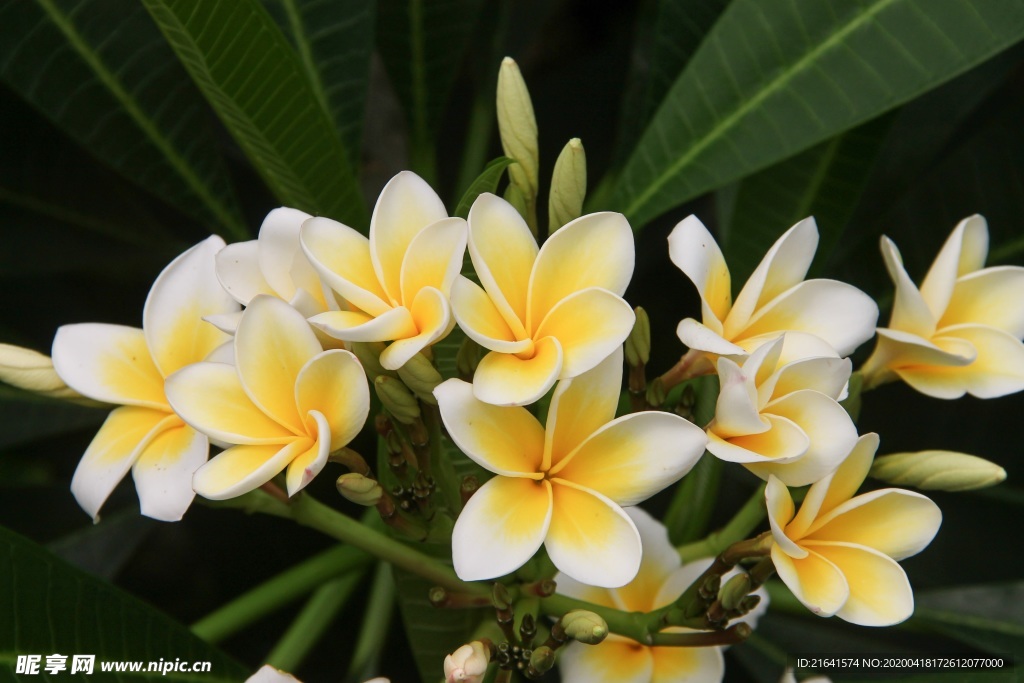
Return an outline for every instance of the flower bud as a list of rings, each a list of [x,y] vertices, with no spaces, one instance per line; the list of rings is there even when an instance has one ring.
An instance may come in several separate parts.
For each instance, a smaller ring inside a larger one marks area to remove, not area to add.
[[[443,378],[431,362],[422,354],[422,353],[418,353],[398,369],[398,375],[408,388],[412,390],[420,400],[431,405],[437,405],[437,401],[432,392],[435,387],[442,382]]]
[[[461,344],[456,356],[456,367],[459,377],[465,381],[471,381],[475,373],[477,367],[480,361],[480,353],[481,347],[474,341],[470,338],[466,337]]]
[[[54,398],[67,399],[83,399],[83,397],[65,384],[55,370],[51,358],[32,349],[6,344],[0,344],[0,381],[18,388]]]
[[[635,315],[635,323],[624,345],[625,358],[628,365],[632,367],[648,363],[651,345],[651,335],[649,318],[645,310],[641,307],[636,307],[634,311]]]
[[[351,472],[340,475],[336,483],[339,493],[348,500],[359,505],[368,506],[376,505],[381,499],[383,495],[383,490],[380,484],[375,480],[358,473]]]
[[[587,186],[586,154],[579,138],[573,138],[565,145],[556,161],[552,176],[549,198],[549,233],[553,233],[567,223],[579,217],[582,213]]]
[[[739,572],[731,578],[721,587],[718,598],[725,609],[731,611],[737,609],[742,601],[749,593],[751,589],[751,582],[749,576],[744,572]]]
[[[368,378],[372,381],[381,375],[386,375],[394,377],[394,373],[383,368],[379,360],[381,352],[387,347],[383,342],[354,342],[350,344],[352,352],[360,362]]]
[[[477,683],[483,680],[490,659],[488,648],[480,641],[475,641],[462,646],[452,653],[446,656],[444,663],[445,683]]]
[[[385,409],[397,420],[404,424],[410,424],[420,417],[420,408],[416,398],[400,380],[380,374],[374,381],[374,388]]]
[[[531,656],[528,667],[526,672],[528,677],[534,678],[538,678],[542,676],[552,668],[555,662],[555,653],[553,649],[547,646],[541,646],[534,650]]]
[[[579,642],[592,645],[596,645],[605,639],[609,632],[607,624],[602,617],[592,612],[584,610],[572,610],[562,617],[561,622],[566,634],[573,639]]]
[[[911,453],[897,453],[876,458],[870,472],[871,476],[891,484],[909,486],[923,490],[961,491],[988,487],[1002,482],[1006,477],[1006,472],[1002,467],[982,458],[958,452],[934,450]]]
[[[539,158],[537,125],[529,92],[516,62],[507,56],[502,62],[498,75],[496,109],[501,142],[505,155],[513,159],[518,163],[509,167],[508,172],[512,183],[520,189],[524,197],[531,201],[537,196]]]

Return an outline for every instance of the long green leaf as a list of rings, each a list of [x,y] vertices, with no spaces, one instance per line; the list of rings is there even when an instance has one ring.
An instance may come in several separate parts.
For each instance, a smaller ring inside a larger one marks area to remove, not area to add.
[[[462,218],[466,218],[473,203],[481,193],[495,193],[503,174],[509,165],[516,163],[513,159],[506,157],[498,157],[487,164],[484,169],[465,191],[457,206],[453,215]]]
[[[99,680],[140,681],[178,681],[218,683],[243,680],[248,672],[228,656],[192,635],[187,629],[160,612],[114,587],[75,569],[38,546],[6,529],[0,528],[0,612],[4,617],[0,622],[0,679],[18,680],[15,670],[18,655],[42,655],[44,665],[48,654],[66,654],[69,671],[73,654],[95,654],[94,679]],[[145,671],[149,663],[161,660],[165,662],[211,662],[210,672],[206,673]],[[101,673],[102,662],[141,662],[142,672]]]
[[[214,140],[208,110],[144,10],[132,0],[25,0],[0,4],[0,78],[94,156],[127,179],[225,234],[240,237],[247,235]]]
[[[258,0],[234,0],[230,2],[205,2],[201,0],[143,0],[148,10],[193,78],[278,200],[289,206],[313,213],[326,215],[357,227],[366,227],[366,212],[356,178],[354,154],[346,150],[330,119],[312,87],[299,58]]]
[[[756,171],[833,136],[909,100],[1017,42],[1024,34],[1024,5],[1013,2],[968,3],[953,0],[737,0],[728,7],[670,91],[626,166],[612,199],[637,228],[667,210],[712,189]]]
[[[985,651],[996,654],[1024,654],[1024,582],[1003,584],[962,587],[925,592],[917,595],[914,619],[930,626],[950,637]]]

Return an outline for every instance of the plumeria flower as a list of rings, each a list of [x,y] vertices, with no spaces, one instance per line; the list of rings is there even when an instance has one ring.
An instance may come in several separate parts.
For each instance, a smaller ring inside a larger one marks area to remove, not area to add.
[[[1024,302],[1024,268],[1017,266],[983,267],[988,250],[988,229],[983,217],[976,215],[960,221],[939,253],[919,289],[908,276],[896,245],[885,236],[881,243],[882,253],[896,289],[889,328],[878,328],[878,346],[861,371],[867,388],[901,378],[919,392],[935,398],[956,399],[967,393],[979,398],[993,398],[1021,391],[1024,387]]]
[[[874,433],[861,436],[853,450],[835,473],[827,476],[810,487],[798,513],[786,485],[774,476],[770,477],[766,490],[767,510],[774,542],[771,557],[778,575],[800,601],[814,613],[823,616],[835,615],[852,623],[868,626],[886,626],[902,622],[913,614],[913,593],[905,573],[896,561],[916,554],[925,548],[936,534],[941,522],[941,512],[935,504],[923,495],[905,490],[888,488],[853,496],[867,475],[879,441]]]
[[[452,653],[446,656],[443,665],[445,676],[445,683],[481,683],[486,673],[490,659],[488,648],[479,640],[461,646]]]
[[[558,659],[564,683],[632,683],[719,682],[725,673],[721,647],[653,647],[642,645],[624,636],[612,634],[596,646],[572,642]],[[559,592],[568,596],[620,610],[640,612],[649,612],[671,604],[712,564],[712,557],[683,565],[676,550],[670,542],[666,528],[639,507],[632,507],[626,512],[639,530],[644,552],[638,575],[631,582],[620,588],[607,589],[586,585],[562,574],[555,577]],[[767,593],[762,587],[755,593],[763,598],[755,610],[739,619],[753,626],[767,608]],[[675,632],[687,632],[686,628],[671,628]]]
[[[245,683],[300,683],[300,681],[292,675],[288,673],[275,668],[272,665],[266,664],[255,673],[247,679]],[[364,682],[367,683],[389,683],[389,679],[382,677],[377,677]]]
[[[301,249],[299,238],[301,225],[312,216],[299,210],[283,207],[272,210],[263,221],[257,239],[228,245],[216,255],[216,276],[230,295],[242,305],[248,305],[253,298],[262,293],[282,298],[308,318],[323,312],[338,309],[338,304],[333,295],[324,285]],[[233,334],[238,322],[240,312],[233,315],[213,317],[209,320],[222,329]]]
[[[220,286],[214,274],[214,256],[225,244],[214,235],[177,257],[157,278],[148,294],[143,313],[143,329],[100,323],[64,325],[57,331],[52,348],[53,366],[62,380],[75,391],[92,399],[123,406],[113,410],[89,446],[72,479],[71,490],[80,506],[97,521],[99,510],[117,484],[131,467],[143,515],[166,521],[179,521],[195,496],[191,484],[193,473],[208,459],[209,439],[186,424],[174,413],[165,394],[165,378],[186,365],[203,360],[230,338],[201,318],[205,316],[230,314],[240,307]]]
[[[340,349],[324,351],[302,314],[278,298],[262,295],[253,299],[242,315],[233,341],[235,364],[204,362],[186,367],[167,380],[167,397],[177,413],[191,426],[221,443],[233,444],[197,471],[192,483],[197,494],[216,500],[236,497],[257,488],[287,468],[286,480],[288,495],[293,495],[307,485],[326,463],[329,453],[346,445],[361,429],[369,411],[369,393],[362,367],[351,353]]]
[[[461,268],[467,239],[465,220],[449,217],[442,202],[426,182],[410,171],[395,176],[383,189],[374,209],[368,239],[352,228],[323,217],[309,219],[303,224],[300,235],[302,247],[313,266],[327,284],[352,306],[353,310],[325,312],[310,319],[311,324],[334,338],[359,342],[393,342],[380,355],[381,365],[390,370],[398,369],[420,351],[445,337],[454,326],[448,297],[454,280]]]
[[[740,463],[763,480],[773,474],[788,486],[801,486],[813,483],[835,469],[850,451],[857,439],[856,428],[847,412],[836,401],[841,398],[851,372],[850,360],[831,357],[815,357],[782,364],[780,359],[785,339],[779,338],[758,348],[740,365],[725,356],[717,360],[720,388],[714,420],[707,426],[708,451],[723,460]]]
[[[828,279],[804,280],[818,245],[818,233],[813,217],[800,221],[774,243],[733,302],[730,274],[722,252],[710,233],[696,217],[691,215],[677,225],[668,238],[670,258],[697,287],[702,303],[702,322],[688,317],[679,323],[676,334],[691,349],[715,355],[744,356],[784,333],[787,337],[786,360],[825,355],[846,356],[872,336],[878,315],[877,305],[865,294],[851,285]]]
[[[459,325],[468,336],[490,351],[480,362],[474,375],[473,392],[478,399],[497,405],[524,405],[538,400],[559,380],[573,378],[597,365],[626,339],[636,319],[630,306],[621,298],[631,278],[635,261],[632,231],[622,214],[602,213],[586,215],[568,223],[549,238],[540,249],[525,222],[515,208],[497,196],[484,193],[474,202],[469,215],[469,252],[482,287],[460,275],[452,289],[452,308]]]
[[[489,579],[504,575],[525,564],[543,544],[556,567],[579,581],[601,587],[621,586],[633,579],[640,565],[641,543],[636,527],[621,507],[636,504],[681,478],[703,453],[706,440],[701,430],[677,415],[661,412],[642,412],[613,419],[621,386],[622,352],[620,348],[596,368],[556,387],[550,406],[546,429],[523,407],[497,407],[476,399],[471,385],[452,378],[434,389],[445,426],[458,447],[477,463],[496,474],[471,497],[456,522],[452,537],[454,569],[463,580]]]

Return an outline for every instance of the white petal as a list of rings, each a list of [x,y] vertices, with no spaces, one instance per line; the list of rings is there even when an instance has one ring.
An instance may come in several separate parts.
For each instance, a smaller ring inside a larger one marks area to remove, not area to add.
[[[459,276],[452,285],[451,300],[452,310],[460,328],[472,339],[485,348],[503,353],[520,353],[529,349],[533,342],[528,339],[517,340],[516,336],[495,304],[481,287],[463,276]]]
[[[140,501],[142,515],[164,521],[177,521],[182,518],[195,496],[192,486],[194,472],[207,461],[209,450],[208,438],[184,423],[174,428],[161,432],[142,450],[132,468],[133,477]]]
[[[260,269],[258,257],[259,247],[257,240],[243,242],[227,245],[216,254],[215,261],[216,276],[225,290],[240,304],[247,305],[251,299],[260,294],[277,295],[267,282]]]
[[[893,368],[900,377],[918,391],[937,398],[958,398],[966,392],[978,398],[996,398],[1024,390],[1024,343],[999,329],[978,325],[961,325],[941,330],[932,341],[945,347],[950,342],[969,345],[977,350],[977,356],[971,364],[954,367],[913,366]]]
[[[305,451],[296,455],[287,466],[286,483],[288,495],[293,496],[305,487],[323,468],[326,464],[331,450],[331,434],[332,426],[322,412],[315,410],[310,410],[307,415],[307,419],[315,422],[317,427],[317,437],[315,442]]]
[[[1024,299],[1019,295],[1024,289],[1024,268],[1016,265],[989,268],[966,275],[957,281],[952,297],[938,327],[943,328],[959,324],[978,324],[998,328],[1019,339],[1024,336]]]
[[[771,428],[768,420],[760,416],[759,409],[758,391],[754,384],[755,376],[745,373],[744,369],[728,358],[719,358],[717,368],[721,387],[717,400],[715,413],[714,430],[717,435],[724,438],[762,433]]]
[[[659,592],[671,575],[680,569],[681,565],[680,557],[669,539],[667,528],[639,507],[628,507],[625,511],[636,527],[640,536],[643,553],[639,570],[635,578],[624,586],[610,590],[617,603],[617,607],[626,611],[635,611],[648,612],[672,602],[682,591],[663,603],[658,603]]]
[[[427,226],[413,239],[403,261],[401,273],[401,282],[402,302],[409,307],[422,288],[429,287],[439,290],[446,296],[450,293],[452,284],[462,267],[467,241],[467,228],[466,221],[460,218],[448,218]]]
[[[927,338],[933,335],[940,312],[933,313],[905,269],[900,253],[894,242],[884,235],[881,239],[881,251],[888,271],[895,286],[895,292],[892,312],[889,327],[911,334]]]
[[[905,572],[895,561],[881,553],[866,547],[844,543],[815,543],[810,548],[837,567],[846,578],[849,588],[849,597],[835,615],[849,622],[865,626],[890,626],[904,621],[912,615],[914,607],[913,593]]]
[[[988,249],[988,231],[985,219],[979,215],[974,215],[961,221],[947,239],[921,284],[921,293],[936,319],[941,318],[950,300],[957,278],[982,268]]]
[[[729,312],[732,303],[730,273],[721,250],[708,230],[695,216],[690,215],[674,227],[668,238],[670,259],[695,285],[707,310],[715,319],[719,328]],[[710,322],[705,314],[705,323]]]
[[[641,646],[629,639],[612,634],[601,643],[593,646],[572,641],[559,656],[558,662],[562,683],[651,683],[654,670],[653,648]]]
[[[378,278],[371,257],[369,240],[354,229],[326,218],[316,217],[303,223],[300,233],[301,245],[310,263],[326,284],[348,301],[371,316],[378,316],[393,307]]]
[[[778,466],[798,461],[807,451],[811,442],[802,429],[789,419],[774,415],[765,415],[771,428],[763,433],[731,437],[725,440],[715,432],[715,422],[709,425],[706,432],[709,440],[706,449],[720,459],[747,465],[767,462]],[[764,479],[771,473],[779,474],[776,468],[770,472],[756,473]]]
[[[807,551],[798,545],[787,533],[787,528],[794,517],[795,506],[788,489],[783,482],[773,475],[769,475],[765,491],[766,507],[772,535],[774,541],[785,554],[793,558],[800,559],[807,556]],[[795,539],[799,540],[799,535],[794,534]]]
[[[315,316],[309,320],[309,324],[334,338],[349,341],[368,342],[390,341],[416,335],[416,326],[410,311],[402,306],[389,310],[375,317],[371,317],[363,313],[354,311],[328,311]]]
[[[284,446],[274,445],[242,445],[234,446],[217,455],[197,470],[193,478],[193,487],[196,493],[210,500],[223,500],[240,496],[261,486],[278,474],[296,457],[309,449],[313,442],[307,438],[298,438]]]
[[[446,337],[453,328],[454,322],[448,301],[439,289],[432,287],[421,288],[413,301],[410,313],[416,330],[415,334],[396,340],[381,353],[380,360],[382,367],[391,370],[396,370],[401,367],[411,358],[424,349]]]
[[[676,330],[678,338],[689,348],[721,355],[731,355],[743,356],[748,353],[745,349],[727,340],[718,333],[707,327],[703,324],[691,318],[681,320]]]
[[[657,647],[652,649],[655,667],[650,683],[676,683],[683,680],[689,683],[720,683],[724,675],[724,661],[721,647]]]
[[[628,303],[608,290],[590,288],[573,293],[556,303],[536,330],[534,339],[539,340],[549,336],[557,339],[564,354],[560,379],[572,378],[596,366],[624,342],[635,324],[635,315]]]

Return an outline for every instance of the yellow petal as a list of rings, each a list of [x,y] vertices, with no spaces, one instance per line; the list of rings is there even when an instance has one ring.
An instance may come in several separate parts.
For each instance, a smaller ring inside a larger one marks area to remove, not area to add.
[[[881,251],[888,271],[895,286],[894,302],[889,327],[898,330],[925,338],[929,337],[934,333],[940,310],[934,314],[905,269],[900,252],[893,241],[883,235],[881,239]]]
[[[676,332],[678,337],[687,347],[720,355],[743,355],[747,353],[745,349],[725,339],[722,335],[722,331],[701,323],[691,318],[683,319],[678,325]],[[705,319],[705,323],[713,322]]]
[[[917,391],[936,398],[953,399],[968,393],[978,398],[995,398],[1024,390],[1024,343],[1001,330],[980,325],[960,325],[940,330],[933,340],[938,345],[946,341],[968,345],[976,350],[977,355],[973,362],[961,366],[933,367],[923,366],[919,367],[907,366],[892,369]]]
[[[299,414],[295,401],[294,387],[300,370],[312,358],[323,351],[306,319],[282,300],[264,296],[254,299],[244,313],[235,337],[235,354],[238,374],[247,395],[263,412],[296,434],[304,434],[304,417]]]
[[[209,450],[208,438],[187,425],[179,423],[176,427],[164,430],[143,448],[132,469],[133,477],[139,498],[141,513],[145,516],[163,521],[177,521],[182,518],[196,495],[191,485],[194,472],[207,461]]]
[[[985,219],[977,214],[961,221],[954,229],[940,251],[924,279],[921,286],[921,294],[936,319],[940,318],[948,305],[958,278],[980,269],[983,265],[988,249],[988,231]]]
[[[938,325],[939,329],[960,324],[979,324],[997,328],[1019,339],[1024,335],[1024,305],[1019,294],[1024,290],[1024,268],[1015,265],[989,268],[964,276],[957,281],[950,302]]]
[[[404,338],[397,339],[382,352],[380,360],[383,367],[390,370],[396,370],[404,365],[407,361],[425,348],[444,338],[454,326],[454,322],[448,301],[439,289],[431,287],[423,287],[416,296],[410,312],[416,332]]]
[[[850,588],[842,572],[832,563],[816,552],[809,550],[806,557],[799,559],[788,556],[777,544],[771,548],[771,555],[777,574],[798,600],[802,603],[813,613],[820,616],[832,616],[849,600]]]
[[[469,500],[459,516],[452,533],[452,554],[455,571],[461,579],[469,581],[496,578],[512,572],[527,562],[541,546],[548,531],[552,515],[551,486],[550,482],[496,476],[481,487]]]
[[[293,496],[307,485],[324,467],[332,450],[330,440],[332,426],[322,412],[312,409],[308,414],[307,421],[315,423],[317,429],[309,429],[311,435],[315,435],[315,439],[308,449],[296,455],[287,466],[286,483],[288,495]]]
[[[368,239],[353,229],[329,219],[318,217],[307,220],[303,225],[300,234],[301,245],[310,263],[327,285],[340,294],[343,298],[372,316],[380,316],[392,307],[389,299],[378,279],[370,254],[370,244]]]
[[[552,561],[559,570],[579,581],[601,587],[616,587],[625,585],[635,577],[639,569],[641,557],[641,541],[635,525],[620,507],[599,493],[579,487],[570,482],[557,478],[552,480],[553,511],[549,530],[544,544]]]
[[[654,660],[654,671],[650,683],[676,683],[682,681],[689,683],[720,683],[724,675],[724,661],[721,647],[653,647],[652,652]]]
[[[708,444],[706,449],[722,460],[746,464],[759,463],[770,460],[780,463],[789,463],[801,457],[810,445],[810,441],[805,433],[790,420],[772,415],[765,415],[770,424],[770,429],[762,433],[724,438],[716,434],[714,421],[707,427]],[[767,473],[761,478],[767,478]]]
[[[536,401],[551,389],[561,373],[563,354],[559,341],[552,337],[545,337],[535,344],[533,357],[524,360],[514,355],[490,352],[480,361],[474,376],[474,393],[480,400],[497,405],[525,405]]]
[[[540,479],[539,468],[543,452],[544,431],[537,419],[522,407],[500,407],[482,402],[474,396],[472,385],[457,379],[450,379],[435,387],[434,394],[437,399],[442,419],[452,439],[466,455],[488,470],[507,476],[525,476]]]
[[[774,542],[778,545],[782,552],[791,557],[799,559],[807,556],[807,552],[795,542],[800,539],[800,535],[787,533],[789,526],[794,517],[795,506],[791,496],[785,484],[775,476],[769,475],[765,491],[766,508]]]
[[[613,634],[601,643],[592,646],[574,642],[570,643],[559,657],[558,662],[563,683],[651,683],[654,670],[654,661],[651,648],[622,637],[618,637]]]
[[[93,323],[60,326],[55,337],[51,353],[55,371],[65,383],[79,393],[99,401],[153,408],[167,412],[169,407],[164,395],[163,378],[152,359],[142,330],[125,326]]]
[[[401,273],[401,301],[406,306],[411,306],[421,289],[428,287],[434,288],[446,295],[450,293],[452,283],[461,270],[467,241],[467,228],[465,220],[458,218],[448,218],[426,226],[412,241],[403,261]]]
[[[301,415],[308,416],[311,411],[317,411],[323,415],[329,428],[326,434],[317,429],[318,438],[328,443],[330,452],[347,445],[360,431],[368,415],[370,402],[369,393],[366,377],[358,360],[350,352],[342,350],[330,350],[318,355],[301,369],[295,387],[295,400]]]
[[[453,314],[462,330],[472,339],[485,348],[503,353],[521,353],[532,346],[532,341],[528,339],[518,340],[512,329],[495,304],[481,287],[463,276],[459,276],[452,285],[451,302]]]
[[[673,573],[677,571],[681,565],[679,554],[669,539],[667,528],[640,507],[629,507],[624,510],[634,523],[640,535],[643,554],[639,570],[635,578],[624,586],[607,590],[614,598],[616,608],[628,611],[650,612],[663,605],[656,604],[660,590]],[[563,587],[559,583],[559,593],[563,592]],[[673,596],[670,602],[679,596],[680,592]]]
[[[912,615],[914,606],[912,589],[902,568],[893,560],[879,552],[868,548],[846,543],[815,543],[807,545],[842,571],[849,587],[849,597],[835,615],[849,622],[865,626],[890,626],[904,621]]]
[[[721,324],[728,314],[732,304],[730,273],[720,248],[708,230],[695,216],[691,215],[675,226],[668,238],[670,259],[695,285],[705,308],[704,323],[709,324],[709,314],[715,318],[721,334]]]
[[[625,341],[635,323],[635,313],[623,299],[604,289],[590,288],[570,294],[555,305],[536,330],[535,339],[550,337],[557,339],[564,354],[560,380],[574,377],[592,368],[604,359]]]
[[[197,470],[193,478],[193,488],[199,495],[212,500],[222,500],[240,496],[261,486],[278,474],[296,457],[309,449],[313,442],[307,438],[297,438],[284,446],[276,445],[240,445],[229,448],[216,456]]]
[[[602,426],[614,419],[622,381],[623,353],[620,347],[593,369],[571,380],[561,382],[556,386],[549,408],[545,431],[545,468],[556,465]]]
[[[585,215],[569,223],[548,238],[538,253],[530,280],[530,296],[528,312],[528,328],[534,331],[558,303],[574,293],[594,287],[606,290],[621,297],[630,281],[634,269],[635,257],[632,231],[624,216],[618,213],[605,212]]]
[[[839,505],[851,499],[862,485],[868,474],[880,441],[878,434],[868,433],[859,437],[854,447],[835,472],[820,483],[813,484],[812,488],[823,488],[826,492],[821,501],[819,511],[815,516],[819,517],[829,512]]]
[[[391,308],[375,318],[358,311],[329,311],[316,315],[309,320],[309,324],[333,338],[361,342],[378,342],[407,338],[416,334],[416,326],[411,314],[405,307]]]

